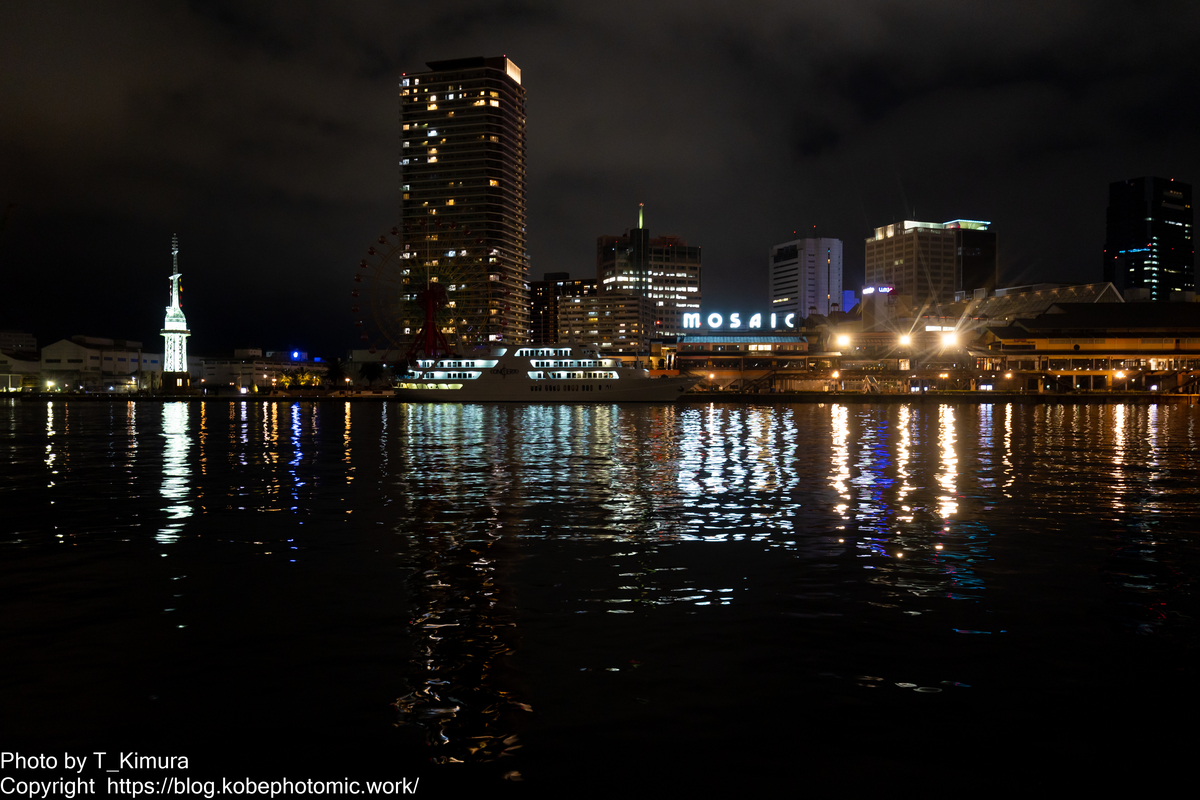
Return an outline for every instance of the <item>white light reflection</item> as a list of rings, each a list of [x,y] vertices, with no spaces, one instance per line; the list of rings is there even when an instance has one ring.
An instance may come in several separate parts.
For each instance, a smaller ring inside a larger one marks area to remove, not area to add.
[[[1003,459],[1005,481],[1003,486],[1005,498],[1013,498],[1010,491],[1015,479],[1015,473],[1012,460],[1013,403],[1005,404],[1004,416]]]
[[[978,433],[977,460],[979,466],[976,471],[980,488],[991,489],[995,487],[995,477],[996,471],[994,459],[995,413],[995,406],[991,404],[981,404],[978,409],[977,428]]]
[[[247,455],[248,448],[247,411],[247,406],[245,402],[235,404],[231,403],[230,407],[231,427],[231,436],[230,459],[243,469],[248,466]]]
[[[897,496],[897,503],[905,514],[897,517],[897,520],[911,522],[913,518],[909,507],[906,498],[914,489],[909,480],[911,474],[908,467],[911,459],[911,413],[908,405],[901,405],[899,411],[899,437],[897,443],[897,476],[899,480],[899,486]]]
[[[126,434],[127,440],[125,470],[128,475],[132,475],[135,467],[138,441],[137,436],[136,411],[139,403],[131,400],[127,402],[126,415]]]
[[[351,456],[352,452],[351,437],[351,403],[347,400],[344,404],[343,427],[343,455],[342,460],[345,465],[347,484],[353,480],[353,466]],[[381,452],[386,459],[386,445],[381,442]],[[382,404],[384,408],[384,428],[386,431],[386,404]]]
[[[51,475],[57,474],[55,467],[55,462],[58,455],[54,452],[53,443],[53,438],[56,432],[54,426],[54,410],[53,401],[47,402],[47,412],[46,433],[47,435],[46,454],[44,462]],[[55,484],[52,478],[47,485],[52,488]]]
[[[163,404],[162,417],[162,435],[165,440],[163,454],[163,481],[161,493],[167,504],[164,508],[169,520],[183,520],[191,516],[192,508],[185,501],[188,494],[188,479],[190,475],[187,459],[190,442],[188,434],[188,418],[189,410],[187,402],[172,402]],[[169,523],[157,533],[156,540],[163,544],[175,543],[184,524],[180,521]]]
[[[1124,404],[1113,406],[1114,419],[1113,424],[1113,437],[1114,435],[1112,462],[1113,466],[1113,490],[1111,494],[1113,508],[1119,512],[1123,509],[1124,504],[1122,499],[1126,490],[1125,460],[1126,436],[1126,408]]]
[[[1144,508],[1151,513],[1160,513],[1164,507],[1159,500],[1159,493],[1155,487],[1165,476],[1163,470],[1164,466],[1162,457],[1163,445],[1161,438],[1166,436],[1170,426],[1160,425],[1160,414],[1165,417],[1168,412],[1164,411],[1164,406],[1156,403],[1146,408],[1147,424],[1147,433],[1145,439],[1149,449],[1145,461],[1149,471],[1147,479],[1147,500],[1144,504]]]
[[[302,425],[300,403],[291,403],[291,441],[293,456],[288,463],[289,467],[292,506],[290,510],[294,512],[298,510],[299,496],[299,489],[303,484],[298,477],[299,465],[303,457],[301,444]]]
[[[835,506],[835,510],[844,519],[848,518],[846,512],[850,498],[847,482],[850,476],[849,463],[849,441],[848,408],[835,403],[831,408],[831,467],[830,483],[842,501]]]
[[[939,419],[940,423],[939,440],[941,448],[941,461],[943,469],[939,474],[937,480],[944,493],[939,496],[939,511],[944,523],[958,511],[957,494],[957,465],[958,461],[955,447],[956,437],[954,408],[948,405],[942,405],[939,409]]]
[[[380,455],[379,476],[381,481],[385,479],[389,472],[389,458],[388,425],[389,416],[392,410],[391,404],[381,402],[380,406],[381,416],[380,422],[381,426],[379,437],[380,447]],[[347,408],[346,425],[348,434],[350,421],[349,408],[352,404],[347,400]],[[350,454],[347,448],[346,458],[348,463]]]
[[[199,471],[201,475],[207,475],[207,466],[205,458],[207,439],[209,432],[206,403],[199,403],[199,409],[200,413],[199,430],[197,435]],[[199,494],[196,499],[203,509],[203,502],[202,498]]]

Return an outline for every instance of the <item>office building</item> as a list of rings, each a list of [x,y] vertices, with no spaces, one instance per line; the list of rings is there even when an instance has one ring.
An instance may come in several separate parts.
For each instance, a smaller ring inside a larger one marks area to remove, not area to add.
[[[557,322],[560,299],[566,297],[593,297],[597,295],[597,282],[593,279],[584,279],[572,280],[567,272],[545,273],[543,280],[531,282],[531,327],[529,333],[529,341],[536,343],[559,343]]]
[[[865,285],[891,286],[895,294],[910,296],[917,305],[938,305],[953,302],[956,294],[996,288],[998,277],[998,249],[996,233],[988,229],[991,222],[959,219],[943,223],[935,223],[910,220],[876,228],[873,236],[866,240]]]
[[[0,330],[0,352],[37,352],[37,347],[36,338],[32,335],[24,331],[8,330]]]
[[[639,208],[639,225],[620,236],[599,236],[597,242],[597,279],[601,295],[630,294],[647,298],[653,311],[652,327],[662,336],[679,336],[684,334],[683,313],[699,313],[702,294],[701,267],[701,247],[691,246],[678,236],[651,237],[644,223],[643,211]]]
[[[1192,229],[1191,185],[1170,179],[1142,177],[1110,184],[1104,259],[1104,280],[1111,283],[1124,295],[1128,290],[1145,289],[1151,300],[1169,300],[1172,292],[1193,292],[1196,283]]]
[[[841,306],[843,289],[843,244],[841,240],[828,238],[804,238],[771,247],[768,266],[770,311],[781,314],[794,313],[797,319],[806,319],[815,314],[827,317],[832,310],[848,310]]]
[[[656,334],[656,312],[660,309],[651,298],[626,292],[600,293],[596,296],[561,297],[558,306],[558,341],[585,344],[598,344],[603,352],[633,355],[648,354],[651,348],[651,341]]]
[[[427,280],[442,282],[448,299],[447,314],[438,320],[443,333],[468,345],[525,341],[530,330],[529,263],[526,242],[526,164],[525,95],[519,68],[505,57],[473,58],[428,62],[429,72],[405,74],[400,83],[401,149],[401,215],[412,302]],[[403,326],[415,332],[424,320],[418,303],[407,304]]]

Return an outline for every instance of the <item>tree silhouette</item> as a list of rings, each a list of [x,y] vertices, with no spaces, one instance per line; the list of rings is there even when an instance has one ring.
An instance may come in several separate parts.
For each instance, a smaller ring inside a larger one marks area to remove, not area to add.
[[[340,386],[344,381],[347,376],[344,362],[339,357],[328,363],[328,366],[325,374],[325,378],[331,386]]]
[[[359,376],[362,380],[366,381],[369,387],[376,381],[382,379],[384,372],[384,366],[381,362],[375,361],[370,361],[361,363],[358,370]]]

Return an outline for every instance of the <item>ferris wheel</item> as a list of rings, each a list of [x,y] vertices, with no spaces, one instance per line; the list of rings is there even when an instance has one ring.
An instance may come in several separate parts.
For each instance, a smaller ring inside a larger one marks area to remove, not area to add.
[[[423,222],[406,228],[407,237],[396,227],[381,235],[367,248],[353,276],[351,311],[362,348],[378,354],[384,362],[414,357],[417,351],[433,356],[449,352],[450,346],[468,349],[486,343],[493,290],[485,268],[486,253],[484,240],[456,222]],[[429,352],[431,348],[443,353]]]

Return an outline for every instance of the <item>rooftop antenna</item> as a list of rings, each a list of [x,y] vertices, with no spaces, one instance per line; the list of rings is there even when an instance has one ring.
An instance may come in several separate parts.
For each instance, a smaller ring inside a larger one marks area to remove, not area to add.
[[[644,228],[643,216],[644,212],[644,203],[639,203],[639,220],[638,227],[639,229]]]
[[[170,280],[172,288],[171,299],[171,309],[180,309],[180,281],[181,277],[178,270],[178,256],[179,250],[177,234],[173,234],[172,243],[172,248],[173,270]]]

